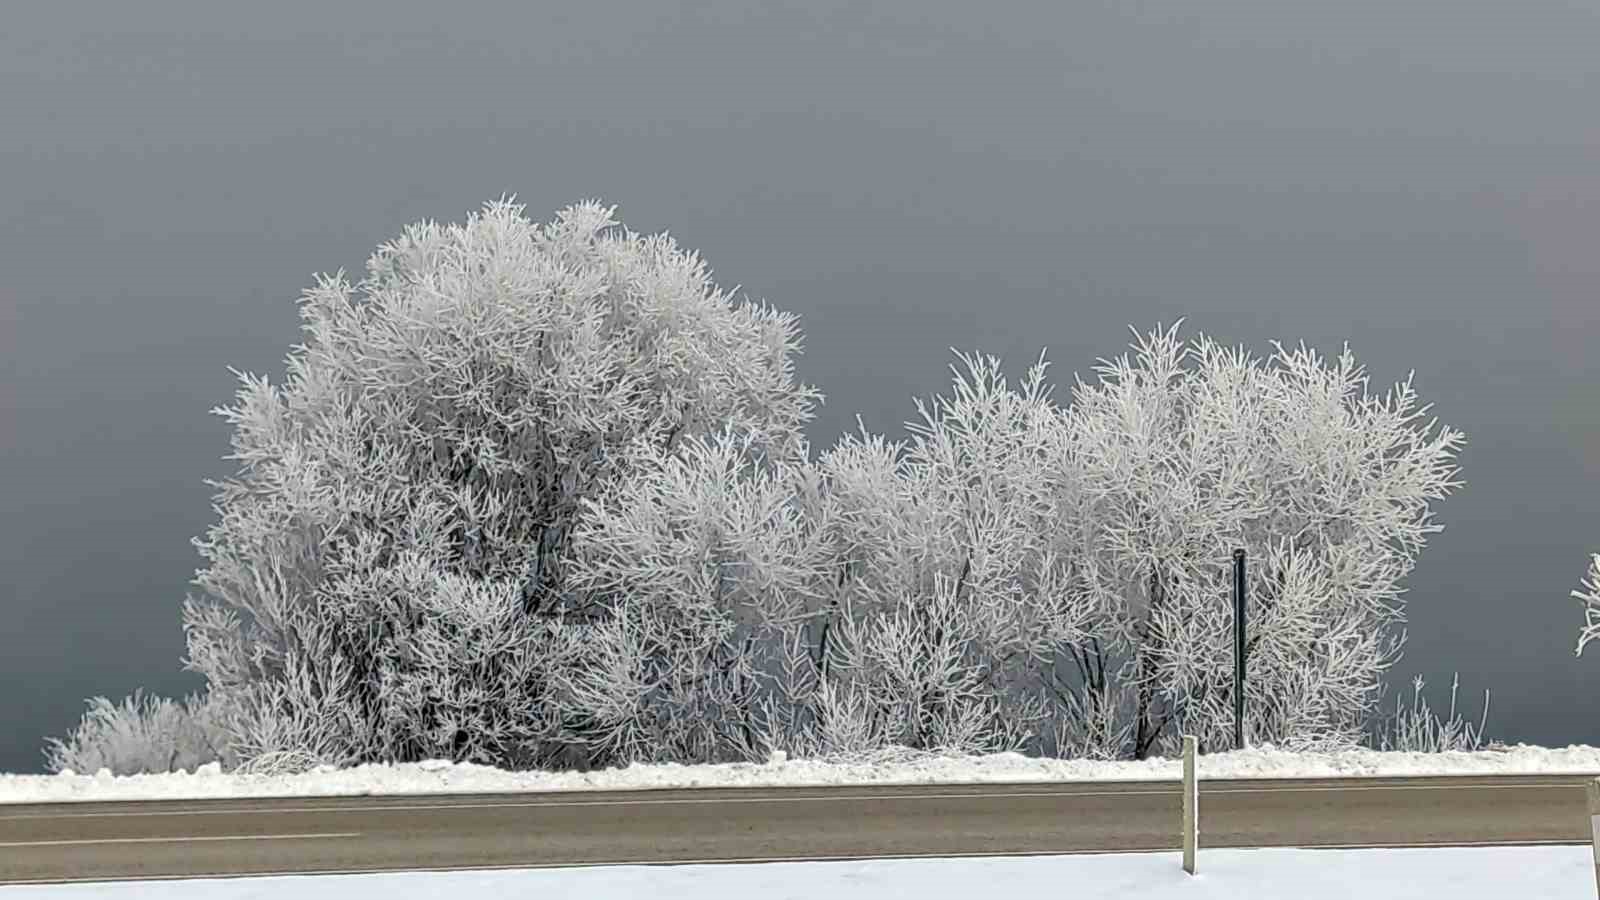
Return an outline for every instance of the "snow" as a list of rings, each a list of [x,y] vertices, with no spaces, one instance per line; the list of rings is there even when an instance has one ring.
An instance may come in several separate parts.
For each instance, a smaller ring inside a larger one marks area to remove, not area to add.
[[[953,858],[647,867],[643,866],[306,876],[0,887],[0,900],[63,900],[149,898],[160,900],[341,900],[371,896],[392,900],[446,896],[528,896],[543,900],[646,897],[664,900],[714,900],[753,897],[802,900],[913,897],[918,900],[967,899],[991,895],[1002,884],[1008,896],[1061,896],[1081,900],[1137,897],[1141,900],[1208,900],[1293,897],[1297,900],[1347,900],[1350,896],[1386,900],[1477,900],[1593,898],[1594,887],[1589,848],[1580,846],[1380,850],[1202,850],[1198,877],[1184,875],[1175,852],[1089,856]]]
[[[737,787],[888,785],[895,784],[1050,783],[1096,781],[1177,780],[1182,777],[1179,760],[1116,761],[1040,759],[1013,754],[967,757],[902,752],[848,760],[796,760],[776,755],[769,764],[690,765],[658,764],[588,772],[513,772],[445,761],[318,770],[294,775],[247,775],[223,773],[213,765],[192,772],[115,777],[103,772],[96,775],[0,775],[0,803],[230,798],[495,793]],[[1359,750],[1330,753],[1295,753],[1264,748],[1202,756],[1197,763],[1200,779],[1527,774],[1600,774],[1600,748],[1579,745],[1558,749],[1521,745],[1493,751],[1429,754]]]

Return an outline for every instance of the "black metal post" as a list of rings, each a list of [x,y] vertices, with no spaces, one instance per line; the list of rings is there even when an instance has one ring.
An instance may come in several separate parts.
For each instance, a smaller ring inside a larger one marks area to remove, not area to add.
[[[1234,749],[1244,749],[1244,694],[1246,627],[1246,552],[1241,548],[1233,552],[1234,651],[1233,709],[1234,713]]]

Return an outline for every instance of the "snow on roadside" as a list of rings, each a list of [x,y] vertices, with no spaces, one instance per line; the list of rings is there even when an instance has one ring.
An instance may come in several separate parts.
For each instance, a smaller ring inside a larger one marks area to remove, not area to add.
[[[1289,897],[1299,900],[1345,900],[1355,897],[1389,900],[1503,900],[1509,896],[1550,900],[1593,898],[1590,852],[1585,846],[1551,847],[1435,848],[1416,850],[1203,850],[1197,877],[1185,876],[1175,852],[1049,857],[883,860],[711,865],[605,867],[151,881],[0,887],[4,900],[64,900],[142,898],[165,900],[342,900],[367,897],[402,900],[451,896],[535,896],[549,900],[604,898],[668,900],[744,900],[751,897],[861,899],[911,896],[921,900],[964,900],[994,893],[997,885],[1014,896],[1069,896],[1077,900],[1136,897],[1142,900],[1230,900]]]
[[[769,764],[682,765],[654,764],[587,772],[511,772],[483,766],[442,761],[318,770],[294,775],[250,775],[222,773],[214,764],[194,772],[114,777],[104,770],[96,775],[0,775],[0,803],[131,800],[645,790],[687,788],[1112,781],[1177,780],[1182,770],[1177,760],[1114,761],[1039,759],[1013,754],[967,757],[899,752],[852,760],[788,760],[777,754]],[[1519,745],[1494,751],[1429,754],[1358,750],[1327,753],[1295,753],[1264,748],[1202,756],[1197,765],[1202,779],[1256,779],[1338,777],[1522,774],[1600,774],[1600,748],[1579,745],[1558,749]]]

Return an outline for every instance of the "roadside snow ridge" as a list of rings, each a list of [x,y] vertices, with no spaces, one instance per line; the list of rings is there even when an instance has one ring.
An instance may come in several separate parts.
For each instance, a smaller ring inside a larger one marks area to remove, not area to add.
[[[506,771],[479,765],[438,760],[415,763],[363,765],[345,769],[322,768],[301,774],[257,775],[223,773],[214,763],[197,771],[114,777],[110,773],[41,775],[0,774],[0,803],[134,800],[646,790],[708,788],[922,784],[1049,783],[1180,779],[1180,760],[1104,761],[1031,758],[1012,753],[973,757],[904,752],[891,752],[852,758],[801,760],[775,753],[771,762],[712,765],[646,764],[588,772]],[[1327,753],[1296,753],[1263,748],[1203,756],[1198,762],[1201,779],[1244,779],[1523,774],[1600,774],[1600,748],[1581,746],[1554,748],[1518,745],[1490,751],[1429,754],[1356,750]]]

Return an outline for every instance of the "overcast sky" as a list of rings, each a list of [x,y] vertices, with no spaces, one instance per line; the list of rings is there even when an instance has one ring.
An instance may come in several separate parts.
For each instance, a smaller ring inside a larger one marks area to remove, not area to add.
[[[38,769],[42,736],[67,730],[89,695],[189,691],[178,609],[199,559],[188,542],[212,520],[206,479],[228,475],[226,427],[206,410],[232,399],[230,366],[277,376],[299,329],[294,300],[317,271],[359,270],[371,248],[418,218],[457,220],[486,200],[515,193],[538,219],[579,198],[605,198],[636,231],[668,230],[704,254],[722,282],[802,315],[808,340],[800,371],[828,396],[812,436],[823,445],[855,421],[891,430],[914,413],[910,398],[944,388],[950,347],[1002,354],[1017,370],[1047,347],[1059,381],[1122,349],[1128,329],[1186,316],[1193,327],[1264,350],[1269,339],[1305,340],[1333,353],[1346,339],[1381,381],[1416,370],[1418,387],[1444,420],[1468,433],[1463,490],[1439,509],[1447,529],[1425,553],[1411,582],[1409,649],[1399,671],[1495,692],[1491,731],[1510,740],[1600,743],[1600,658],[1572,659],[1579,609],[1569,597],[1600,537],[1600,7],[1585,2],[1480,0],[937,2],[338,3],[180,3],[12,4],[0,46],[0,771]]]

